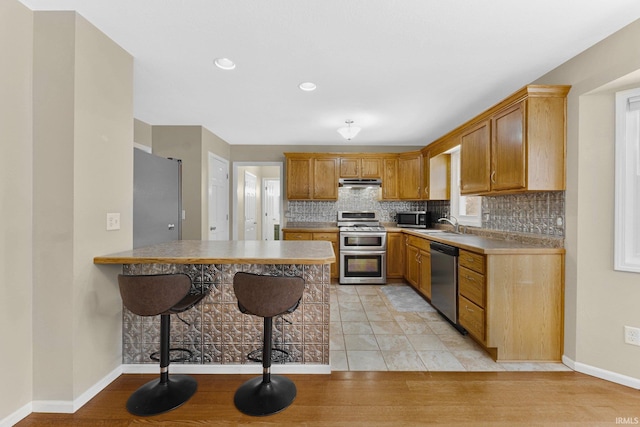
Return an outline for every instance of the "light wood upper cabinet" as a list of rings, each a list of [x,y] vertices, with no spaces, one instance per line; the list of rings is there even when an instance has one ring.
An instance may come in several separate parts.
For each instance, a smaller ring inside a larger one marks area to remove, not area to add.
[[[382,158],[378,157],[365,157],[361,158],[357,157],[340,157],[340,178],[382,178]]]
[[[460,141],[461,146],[460,153],[460,172],[461,178],[460,189],[461,194],[473,194],[482,193],[490,191],[491,157],[490,121],[486,120],[481,122],[462,134]]]
[[[338,200],[338,157],[319,157],[313,159],[314,167],[313,182],[314,182],[312,198],[316,200]]]
[[[524,88],[466,125],[461,134],[461,194],[494,194],[517,193],[529,191],[560,191],[565,189],[566,105],[566,97],[570,86],[537,86],[531,85]]]
[[[423,182],[422,167],[422,152],[415,152],[403,153],[398,156],[399,195],[399,199],[414,200],[422,199],[422,195],[421,191]]]
[[[286,189],[287,199],[292,200],[337,200],[338,196],[338,157],[325,155],[297,153],[293,154],[285,153],[287,169],[286,172]]]
[[[491,155],[491,190],[514,190],[526,188],[526,147],[524,139],[525,100],[513,106],[506,109],[493,116],[491,120],[492,130]]]
[[[286,162],[286,191],[287,199],[291,200],[304,199],[311,199],[313,182],[313,165],[312,158],[308,156],[304,157],[287,157]]]
[[[399,198],[398,185],[399,178],[398,177],[398,160],[397,156],[392,158],[384,158],[383,161],[382,193],[382,200],[396,200]]]

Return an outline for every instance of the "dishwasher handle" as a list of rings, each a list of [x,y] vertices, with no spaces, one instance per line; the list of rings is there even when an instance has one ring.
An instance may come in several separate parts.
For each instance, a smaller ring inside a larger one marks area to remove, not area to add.
[[[435,251],[440,252],[446,255],[453,256],[457,257],[459,253],[459,249],[456,247],[432,241],[430,244],[431,251]]]

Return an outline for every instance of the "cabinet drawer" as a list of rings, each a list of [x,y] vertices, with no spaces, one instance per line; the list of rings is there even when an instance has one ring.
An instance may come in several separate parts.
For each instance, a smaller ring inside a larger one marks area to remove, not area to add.
[[[313,240],[313,233],[307,232],[285,232],[284,235],[284,240]]]
[[[321,232],[317,233],[313,233],[313,240],[317,240],[334,242],[338,242],[338,233],[325,232]]]
[[[459,322],[469,333],[483,342],[485,342],[485,311],[472,302],[462,296],[459,296]]]
[[[420,237],[414,236],[408,236],[408,244],[417,248],[421,249],[425,251],[430,251],[430,242],[428,239]]]
[[[485,279],[483,275],[464,267],[460,266],[458,274],[459,284],[459,293],[481,307],[485,307]]]
[[[486,273],[485,272],[485,259],[484,255],[479,254],[460,249],[459,254],[459,265],[482,274]]]

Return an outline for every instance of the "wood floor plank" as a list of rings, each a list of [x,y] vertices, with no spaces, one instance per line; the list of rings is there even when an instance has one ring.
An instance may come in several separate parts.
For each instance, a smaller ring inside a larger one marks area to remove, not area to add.
[[[136,388],[155,376],[136,374],[122,375],[74,414],[55,414],[33,413],[16,425],[20,427],[42,426],[132,426],[270,425],[338,426],[477,425],[505,426],[530,425],[586,426],[615,425],[618,418],[635,419],[640,416],[640,391],[575,372],[335,372],[329,375],[287,375],[297,384],[298,394],[293,405],[278,414],[265,417],[251,417],[238,412],[233,403],[234,391],[251,375],[194,375],[199,385],[197,393],[183,406],[168,413],[152,417],[136,417],[126,412],[125,401]]]

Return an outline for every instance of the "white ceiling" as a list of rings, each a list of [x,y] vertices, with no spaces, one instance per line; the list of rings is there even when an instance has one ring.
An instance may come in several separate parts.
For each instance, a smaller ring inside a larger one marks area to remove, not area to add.
[[[425,145],[624,26],[640,17],[640,0],[310,0],[20,0],[32,10],[75,10],[134,56],[134,117],[153,125],[202,125],[231,144],[334,145],[348,143],[335,131],[349,118],[364,129],[349,145]],[[216,57],[228,57],[238,64],[234,71],[223,71],[213,66]],[[317,91],[303,93],[297,85],[305,81],[316,82]]]

